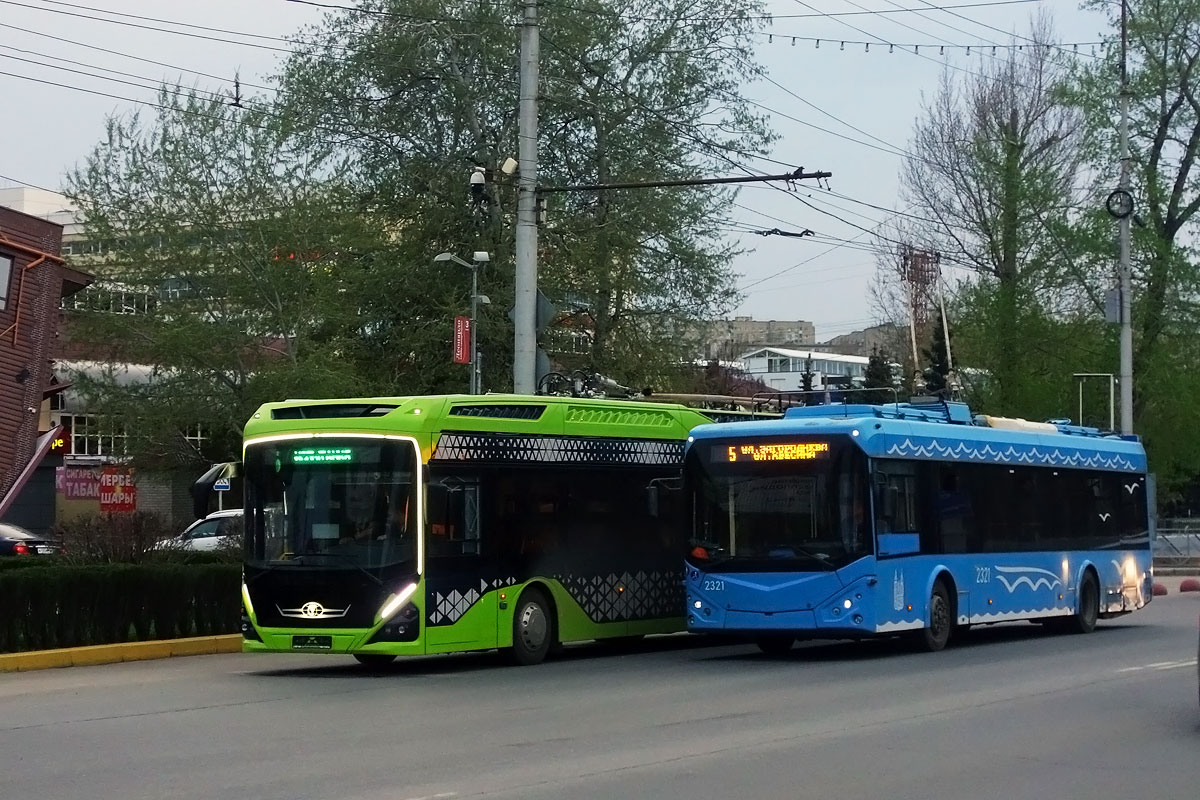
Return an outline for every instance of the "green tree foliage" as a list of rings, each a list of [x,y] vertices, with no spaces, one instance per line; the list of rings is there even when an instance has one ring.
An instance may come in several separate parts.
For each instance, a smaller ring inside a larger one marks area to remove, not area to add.
[[[244,100],[240,108],[204,91],[163,88],[155,118],[115,118],[91,157],[69,177],[70,192],[84,216],[89,240],[110,243],[106,257],[80,265],[99,276],[74,329],[76,340],[109,343],[108,361],[150,365],[150,382],[123,380],[119,367],[101,377],[77,376],[94,412],[121,420],[140,463],[194,463],[233,455],[244,420],[263,401],[285,398],[465,391],[468,367],[449,363],[453,317],[468,312],[470,272],[432,259],[439,252],[492,254],[479,288],[493,301],[479,312],[484,388],[499,391],[511,386],[511,322],[515,186],[497,167],[518,151],[515,10],[492,3],[370,0],[355,10],[332,13],[304,36],[278,77],[276,98]],[[656,8],[654,19],[636,23],[615,0],[583,0],[570,10],[545,8],[540,149],[543,185],[688,178],[723,172],[730,159],[763,149],[772,137],[738,92],[756,70],[749,58],[749,35],[760,23],[760,6],[725,0],[673,0]],[[570,194],[549,205],[539,253],[541,286],[594,340],[588,366],[628,384],[672,388],[688,342],[674,333],[724,313],[733,301],[732,249],[713,231],[730,193],[710,189]],[[131,292],[143,297],[148,314],[112,315],[107,297]],[[472,195],[467,179],[477,166],[487,169],[485,192]],[[199,425],[209,444],[199,453],[184,434]]]
[[[947,329],[941,314],[936,314],[929,346],[924,352],[927,365],[923,372],[926,393],[937,395],[941,394],[948,395],[949,385],[949,378],[951,371],[951,352],[947,346]]]
[[[1010,48],[1007,55],[982,63],[975,74],[945,73],[940,89],[922,109],[901,174],[903,200],[915,210],[894,238],[940,255],[942,271],[965,268],[976,272],[959,301],[964,307],[956,317],[987,317],[987,325],[960,329],[964,348],[973,352],[972,364],[991,375],[983,401],[996,413],[1018,413],[1041,402],[1042,384],[1027,379],[1030,330],[1024,322],[1029,314],[1063,320],[1095,312],[1074,293],[1060,290],[1073,266],[1057,230],[1064,227],[1080,168],[1079,112],[1058,102],[1057,93],[1064,75],[1049,23],[1040,17],[1021,48]],[[882,268],[892,274],[891,253]],[[977,330],[982,338],[967,342]]]
[[[297,150],[274,113],[262,108],[233,109],[214,96],[163,89],[159,117],[148,123],[136,115],[110,121],[106,137],[69,179],[69,193],[86,219],[86,236],[104,253],[82,265],[98,277],[72,321],[72,337],[97,349],[103,342],[110,362],[150,365],[149,380],[130,380],[122,366],[99,376],[75,376],[90,401],[89,411],[122,420],[135,451],[144,462],[193,463],[236,452],[242,424],[262,401],[296,395],[328,396],[367,388],[348,355],[360,323],[356,299],[369,293],[370,266],[378,257],[379,236],[367,215],[345,212],[356,201],[346,193],[338,163]],[[197,452],[183,436],[197,425],[209,440],[212,452]],[[113,314],[114,303],[132,303],[139,313]]]
[[[1168,488],[1200,472],[1200,432],[1194,424],[1194,398],[1200,395],[1200,353],[1195,332],[1200,328],[1200,252],[1196,245],[1200,222],[1200,4],[1197,0],[1134,0],[1128,4],[1128,75],[1130,94],[1130,151],[1136,211],[1133,239],[1134,410],[1135,430],[1145,436],[1153,465]],[[1088,4],[1108,14],[1111,24],[1105,58],[1079,67],[1067,97],[1085,114],[1086,152],[1098,176],[1093,203],[1098,206],[1115,185],[1119,162],[1118,113],[1120,6],[1096,2]],[[1094,256],[1112,266],[1114,222],[1097,209],[1092,225],[1080,226],[1079,236]],[[1115,371],[1115,353],[1106,371]]]
[[[515,190],[496,168],[517,154],[517,32],[511,8],[462,0],[370,0],[359,13],[332,15],[305,38],[319,43],[289,60],[282,77],[288,116],[315,141],[329,128],[343,133],[331,148],[345,156],[360,186],[392,217],[419,260],[441,250],[490,249],[495,267],[482,288],[494,302],[482,325],[487,384],[503,389],[510,361],[511,328],[504,313],[511,304]],[[653,17],[637,20],[616,0],[584,0],[567,7],[543,6],[539,183],[550,186],[693,178],[727,171],[731,158],[760,150],[771,140],[763,121],[740,96],[740,86],[757,71],[747,54],[760,5],[729,0],[672,0],[656,5]],[[664,385],[685,353],[679,332],[689,321],[720,316],[735,298],[729,263],[735,252],[720,240],[713,223],[730,198],[728,191],[671,189],[589,192],[549,195],[539,251],[541,288],[573,316],[575,327],[592,332],[590,363],[585,366],[629,384]],[[494,177],[482,202],[472,202],[466,189],[469,172],[478,164]]]
[[[860,402],[875,404],[882,404],[895,402],[897,397],[892,391],[894,384],[892,370],[889,360],[877,349],[872,351],[865,371],[863,388],[878,390],[858,393],[857,397]]]

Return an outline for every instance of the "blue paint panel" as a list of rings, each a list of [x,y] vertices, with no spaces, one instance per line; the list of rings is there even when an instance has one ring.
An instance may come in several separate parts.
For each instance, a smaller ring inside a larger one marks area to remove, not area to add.
[[[879,556],[894,556],[915,554],[920,552],[920,533],[879,533],[877,537],[877,550]]]
[[[699,426],[691,432],[695,440],[743,436],[810,435],[849,435],[868,456],[930,460],[1072,467],[1128,472],[1145,472],[1147,464],[1142,443],[1117,436],[1105,436],[1068,426],[1060,426],[1057,432],[1001,429],[966,423],[969,413],[954,407],[949,417],[935,409],[886,406],[851,405],[808,407],[789,411],[785,419]]]
[[[686,584],[689,631],[751,632],[783,629],[781,619],[800,635],[839,637],[845,635],[888,634],[927,626],[929,596],[938,577],[948,582],[960,625],[1071,615],[1078,609],[1077,587],[1087,569],[1098,575],[1102,613],[1133,611],[1151,601],[1150,548],[1117,550],[943,555],[897,555],[919,552],[919,534],[878,534],[877,548],[882,560],[870,555],[833,573],[709,573],[689,564]],[[787,436],[847,437],[870,457],[1057,467],[1141,473],[1146,469],[1145,451],[1139,441],[1068,425],[1056,425],[1054,430],[1013,430],[974,425],[967,406],[934,404],[877,406],[857,405],[811,407],[789,410],[784,419],[700,426],[692,431],[693,440]]]
[[[1119,613],[1136,610],[1151,601],[1150,550],[1139,550],[908,556],[879,561],[871,555],[835,572],[805,573],[708,573],[688,564],[686,581],[688,629],[693,632],[744,632],[791,630],[800,636],[839,638],[858,635],[887,634],[923,628],[928,620],[928,599],[939,576],[951,586],[959,624],[975,624],[1069,616],[1077,611],[1077,586],[1087,568],[1098,575],[1102,613]]]

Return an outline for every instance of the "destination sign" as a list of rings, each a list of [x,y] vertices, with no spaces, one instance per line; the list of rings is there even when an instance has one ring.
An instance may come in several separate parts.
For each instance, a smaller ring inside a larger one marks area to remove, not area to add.
[[[312,447],[293,450],[291,454],[292,463],[302,464],[350,463],[354,457],[353,449],[346,447]]]
[[[775,461],[805,461],[816,460],[828,457],[830,450],[829,442],[801,442],[781,443],[777,442],[766,444],[742,443],[713,446],[711,457],[712,462],[737,463]]]

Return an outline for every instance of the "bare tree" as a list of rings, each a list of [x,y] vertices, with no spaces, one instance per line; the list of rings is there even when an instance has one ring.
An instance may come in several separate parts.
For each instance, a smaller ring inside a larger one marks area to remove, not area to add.
[[[944,263],[969,267],[980,274],[983,285],[990,290],[996,347],[985,367],[991,372],[998,411],[1012,411],[1018,403],[1017,385],[1020,380],[1022,308],[1039,303],[1047,287],[1058,283],[1047,274],[1062,268],[1062,246],[1055,240],[1051,220],[1068,216],[1081,160],[1079,144],[1080,112],[1059,102],[1057,92],[1064,75],[1049,18],[1040,15],[1032,22],[1029,35],[1013,42],[1004,56],[982,61],[967,73],[945,71],[937,94],[923,106],[901,172],[901,202],[908,207],[905,244],[939,254]],[[881,269],[895,269],[888,254]]]

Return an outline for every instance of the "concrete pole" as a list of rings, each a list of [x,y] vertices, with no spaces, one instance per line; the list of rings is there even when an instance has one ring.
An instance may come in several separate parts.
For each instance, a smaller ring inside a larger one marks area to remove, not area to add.
[[[1120,360],[1119,375],[1121,434],[1133,434],[1133,351],[1131,313],[1131,297],[1132,293],[1130,243],[1132,213],[1119,220]],[[1129,115],[1129,94],[1127,82],[1127,1],[1122,0],[1120,83],[1120,188],[1128,192],[1130,188]]]
[[[523,0],[523,18],[521,30],[519,92],[518,200],[515,251],[514,352],[513,371],[513,391],[519,394],[534,394],[536,390],[536,356],[537,220],[536,216],[539,56],[538,0]]]

